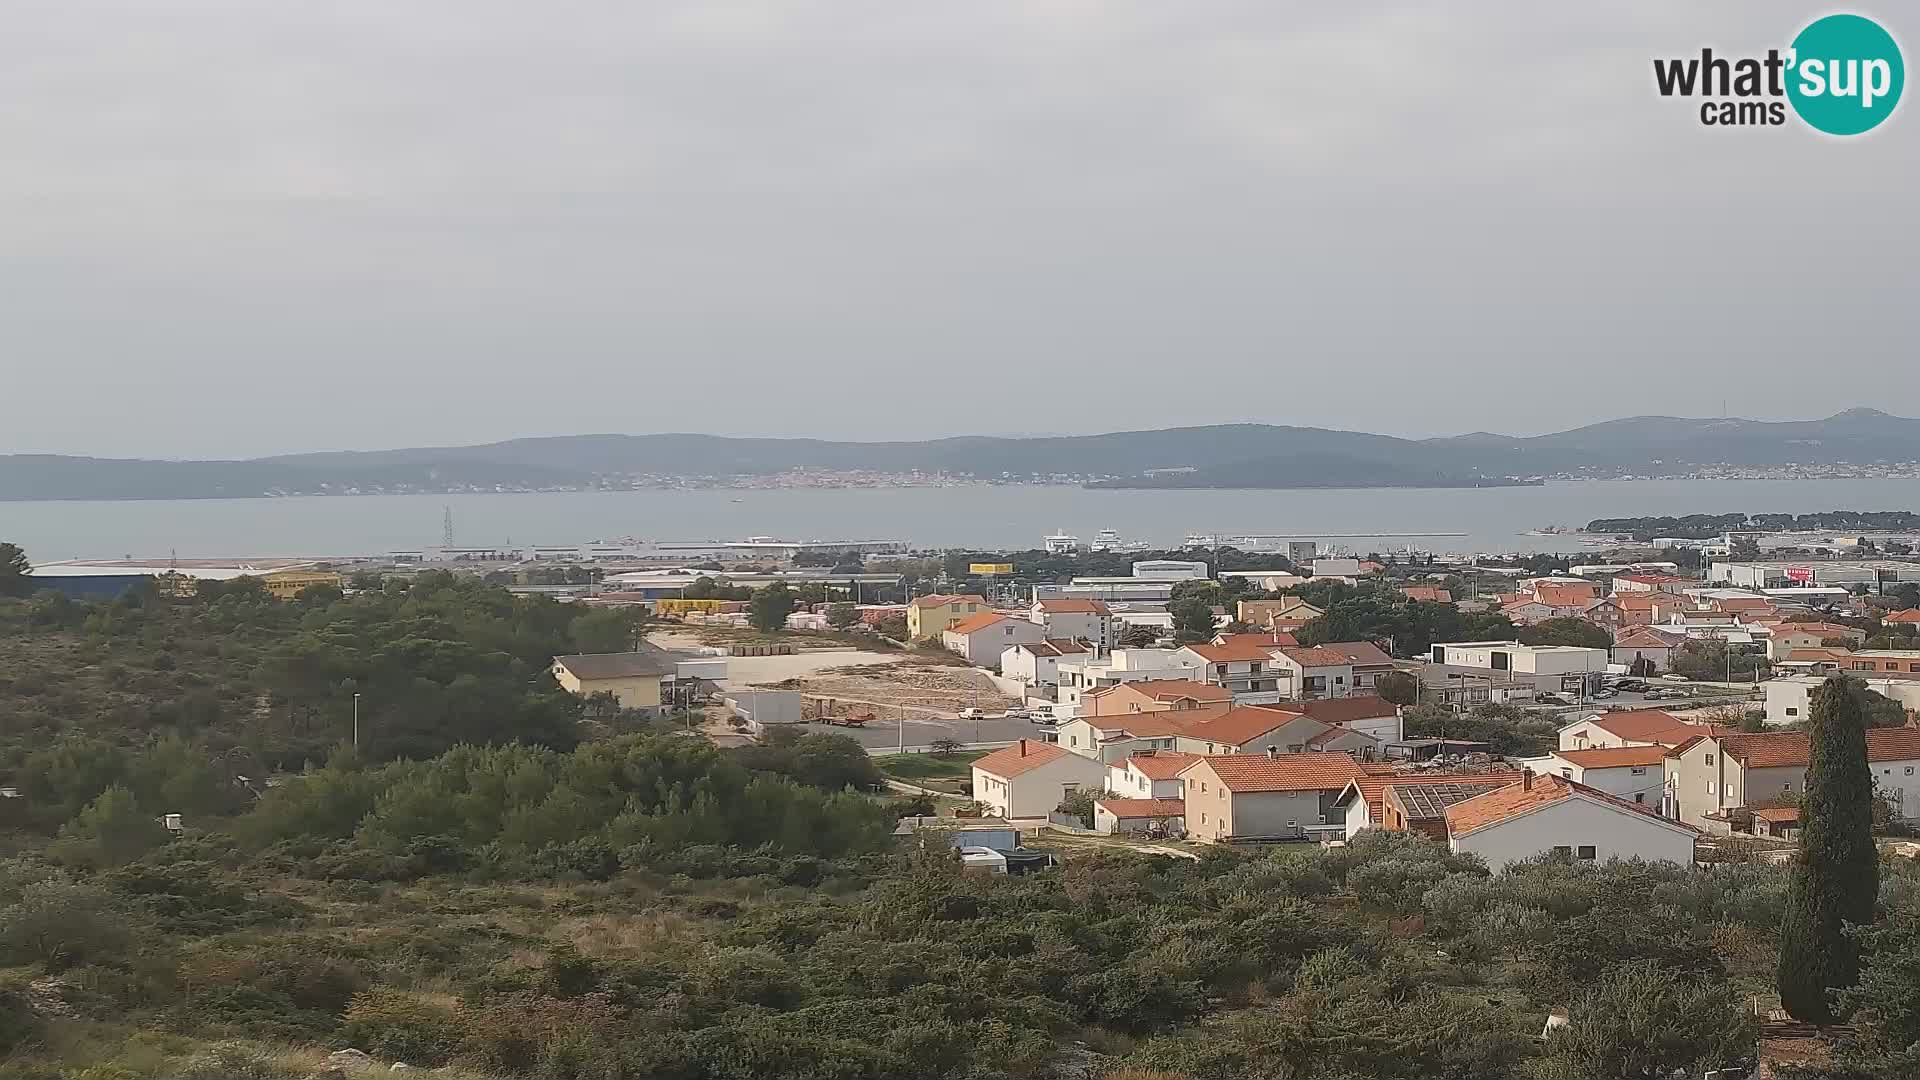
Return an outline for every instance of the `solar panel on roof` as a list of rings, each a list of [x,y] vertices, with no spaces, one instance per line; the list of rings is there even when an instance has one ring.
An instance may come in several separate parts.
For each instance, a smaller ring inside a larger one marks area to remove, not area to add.
[[[1419,784],[1395,785],[1393,789],[1411,819],[1443,817],[1447,806],[1509,785],[1511,780],[1484,784],[1442,785],[1425,785]]]

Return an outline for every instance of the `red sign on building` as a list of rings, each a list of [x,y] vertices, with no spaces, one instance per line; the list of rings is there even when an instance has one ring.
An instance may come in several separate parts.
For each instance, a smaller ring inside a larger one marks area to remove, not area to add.
[[[1814,570],[1810,567],[1788,567],[1785,572],[1787,579],[1791,581],[1804,584],[1813,582],[1814,576]]]

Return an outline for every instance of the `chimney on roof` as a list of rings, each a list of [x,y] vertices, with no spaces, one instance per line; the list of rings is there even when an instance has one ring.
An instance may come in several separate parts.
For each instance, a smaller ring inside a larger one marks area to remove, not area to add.
[[[1023,757],[1027,755],[1027,740],[1023,738],[1019,740],[1019,756]]]
[[[1265,749],[1266,756],[1270,760],[1277,759],[1277,747],[1270,743]]]
[[[1522,770],[1522,784],[1523,790],[1531,791],[1533,787],[1534,773],[1529,767]]]

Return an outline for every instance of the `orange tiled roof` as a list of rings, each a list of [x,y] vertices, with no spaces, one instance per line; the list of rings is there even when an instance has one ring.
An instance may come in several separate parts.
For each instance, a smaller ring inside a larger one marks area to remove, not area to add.
[[[1539,808],[1577,795],[1622,808],[1675,828],[1697,833],[1695,827],[1661,817],[1646,805],[1632,803],[1597,789],[1557,775],[1534,775],[1530,784],[1523,781],[1452,805],[1445,810],[1449,834],[1458,837],[1477,831]]]
[[[1349,666],[1350,662],[1346,654],[1328,646],[1283,648],[1279,651],[1304,668]]]
[[[1560,584],[1556,585],[1541,584],[1534,587],[1534,599],[1543,604],[1554,607],[1579,608],[1597,598],[1597,589],[1591,585]]]
[[[1164,680],[1145,680],[1122,684],[1156,701],[1165,701],[1189,698],[1204,702],[1224,702],[1231,699],[1231,691],[1225,688],[1184,679],[1168,679]]]
[[[1319,790],[1340,790],[1361,774],[1355,760],[1346,753],[1267,754],[1209,756],[1183,770],[1183,776],[1203,766],[1209,767],[1227,789],[1237,794]]]
[[[973,762],[973,768],[1002,779],[1011,779],[1067,756],[1070,752],[1054,744],[1021,739],[1013,745],[996,750]]]
[[[1752,810],[1753,816],[1758,819],[1770,822],[1779,823],[1797,822],[1801,817],[1799,807],[1770,807],[1768,808],[1759,808]]]
[[[1336,725],[1351,723],[1355,721],[1397,715],[1397,707],[1376,695],[1361,695],[1353,697],[1321,699],[1267,707],[1283,711],[1303,714],[1321,722]]]
[[[1444,588],[1425,586],[1404,586],[1400,591],[1404,597],[1410,601],[1422,601],[1452,604],[1452,597],[1450,591]]]
[[[1228,707],[1224,703],[1190,709],[1145,711],[1141,712],[1082,717],[1095,730],[1105,732],[1110,731],[1140,738],[1158,738],[1172,736],[1190,735],[1199,724],[1224,714]]]
[[[1751,768],[1803,767],[1809,763],[1810,747],[1808,735],[1803,732],[1768,732],[1749,734],[1723,734],[1718,737],[1724,753]],[[1872,728],[1866,731],[1867,757],[1869,762],[1920,760],[1920,727]]]
[[[1280,647],[1290,647],[1297,646],[1298,642],[1291,633],[1282,632],[1278,633],[1249,632],[1245,633],[1217,636],[1213,644],[1219,646],[1229,646],[1250,645],[1267,650]]]
[[[926,596],[916,597],[911,602],[912,606],[926,608],[947,606],[956,603],[973,603],[983,605],[987,603],[985,597],[975,594],[931,594]]]
[[[990,627],[1008,618],[1007,616],[996,612],[982,612],[957,621],[945,629],[945,633],[968,635]]]
[[[1043,612],[1051,614],[1066,614],[1073,613],[1107,615],[1111,612],[1105,602],[1096,600],[1061,598],[1063,599],[1044,599],[1036,602],[1036,606]]]
[[[1648,627],[1635,627],[1619,635],[1614,642],[1614,647],[1637,648],[1675,648],[1676,644]]]
[[[1037,656],[1060,656],[1080,654],[1089,652],[1088,648],[1080,642],[1068,639],[1049,639],[1039,643],[1019,643],[1015,647],[1025,650]]]
[[[1660,745],[1647,746],[1615,747],[1555,751],[1553,755],[1583,768],[1611,768],[1663,764],[1668,749]]]
[[[1390,666],[1393,662],[1392,657],[1373,643],[1368,641],[1349,641],[1345,642],[1326,642],[1316,648],[1328,650],[1341,654],[1348,662],[1358,666]]]
[[[1694,737],[1712,734],[1717,729],[1710,725],[1691,723],[1662,710],[1633,710],[1603,714],[1591,720],[1595,725],[1623,740],[1656,743],[1670,747],[1676,746]]]
[[[1236,746],[1296,721],[1299,717],[1290,713],[1263,708],[1249,706],[1228,709],[1224,714],[1206,721],[1192,729],[1190,737],[1204,739],[1230,746]]]
[[[1096,800],[1096,804],[1119,819],[1163,818],[1184,816],[1184,800],[1175,798],[1129,799],[1125,798],[1103,798]]]
[[[1890,613],[1883,618],[1882,622],[1903,624],[1920,623],[1920,609],[1906,609]]]
[[[1143,751],[1132,754],[1123,764],[1153,780],[1169,780],[1177,778],[1180,772],[1197,760],[1200,755],[1175,751]]]

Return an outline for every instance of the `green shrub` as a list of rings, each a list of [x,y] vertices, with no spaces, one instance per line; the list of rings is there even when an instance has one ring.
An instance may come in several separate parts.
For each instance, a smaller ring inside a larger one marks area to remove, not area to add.
[[[375,989],[356,993],[346,1011],[340,1034],[348,1042],[380,1056],[414,1064],[442,1064],[458,1050],[465,1030],[453,1010],[411,994],[390,990]]]

